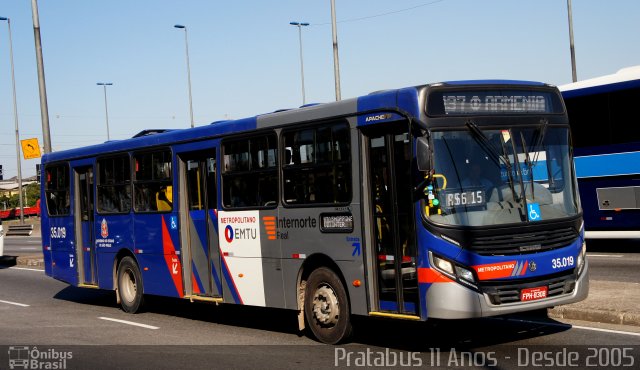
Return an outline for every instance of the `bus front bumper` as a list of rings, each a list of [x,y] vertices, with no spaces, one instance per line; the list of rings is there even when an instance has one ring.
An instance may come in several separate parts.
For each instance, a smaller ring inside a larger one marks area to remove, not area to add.
[[[429,318],[446,319],[461,319],[494,316],[534,310],[573,303],[586,299],[589,290],[588,269],[588,261],[585,261],[584,269],[578,278],[572,292],[542,299],[533,301],[498,304],[493,304],[486,293],[477,292],[455,282],[447,283],[434,283],[427,291],[427,314]]]

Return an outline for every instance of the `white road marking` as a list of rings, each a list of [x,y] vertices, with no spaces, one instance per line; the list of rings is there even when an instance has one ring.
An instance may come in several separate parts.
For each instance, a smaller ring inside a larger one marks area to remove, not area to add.
[[[39,250],[42,248],[34,247],[20,247],[19,250]]]
[[[40,269],[27,268],[17,267],[10,267],[10,269],[20,270],[33,271],[40,272],[44,272],[44,270]]]
[[[593,254],[587,253],[587,257],[601,257],[616,258],[620,258],[624,257],[624,255],[620,255],[604,254]]]
[[[31,305],[14,302],[1,300],[0,300],[0,303],[4,303],[18,306],[23,307],[28,307]]]
[[[529,320],[513,319],[507,319],[507,321],[521,322],[526,323],[543,325],[552,326],[556,326],[573,328],[577,329],[594,331],[610,333],[619,334],[625,335],[636,336],[640,337],[640,333],[622,331],[590,327],[581,326],[562,323],[554,323],[534,321]]]
[[[159,329],[159,327],[143,324],[130,321],[116,319],[112,318],[104,317],[98,317],[99,319],[116,322],[131,325],[154,330]]]

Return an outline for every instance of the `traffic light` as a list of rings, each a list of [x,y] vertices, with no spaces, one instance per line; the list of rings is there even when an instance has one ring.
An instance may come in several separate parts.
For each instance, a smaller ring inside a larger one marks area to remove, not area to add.
[[[36,164],[36,179],[37,183],[40,183],[41,179],[40,164]]]
[[[0,166],[0,181],[4,180],[3,179],[3,168],[1,164]]]

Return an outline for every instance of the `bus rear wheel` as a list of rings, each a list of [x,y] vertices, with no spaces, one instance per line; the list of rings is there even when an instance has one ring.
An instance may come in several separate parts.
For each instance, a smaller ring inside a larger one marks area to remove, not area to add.
[[[314,336],[321,342],[328,344],[335,344],[346,339],[351,335],[352,329],[350,318],[350,308],[345,289],[341,281],[332,270],[323,267],[315,270],[311,273],[306,283],[304,304],[305,318]]]
[[[118,293],[120,297],[121,306],[124,311],[128,313],[135,313],[140,311],[143,304],[143,288],[141,274],[137,264],[133,258],[129,256],[125,256],[119,263],[117,273],[117,277]]]

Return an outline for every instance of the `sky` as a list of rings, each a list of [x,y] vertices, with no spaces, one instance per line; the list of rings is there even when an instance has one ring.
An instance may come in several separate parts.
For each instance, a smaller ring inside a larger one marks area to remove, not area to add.
[[[176,23],[187,27],[194,119],[196,127],[223,119],[236,119],[302,105],[298,28],[288,24],[292,21],[311,23],[302,29],[304,70],[307,103],[335,101],[335,93],[330,0],[228,1],[196,0],[39,0],[38,5],[47,93],[52,149],[56,151],[104,142],[107,138],[104,91],[98,82],[114,83],[106,89],[111,140],[126,139],[145,129],[190,127],[184,30],[173,28]],[[473,79],[515,79],[540,81],[560,85],[571,82],[571,68],[566,0],[336,0],[336,11],[342,99],[352,98],[379,90],[443,81]],[[572,7],[578,80],[614,73],[622,68],[640,64],[640,0],[572,0]],[[0,0],[0,17],[10,18],[15,69],[17,108],[20,139],[38,138],[43,146],[31,0]],[[0,21],[0,158],[5,180],[16,175],[17,163],[7,21]],[[22,160],[22,177],[34,176],[37,160]]]

